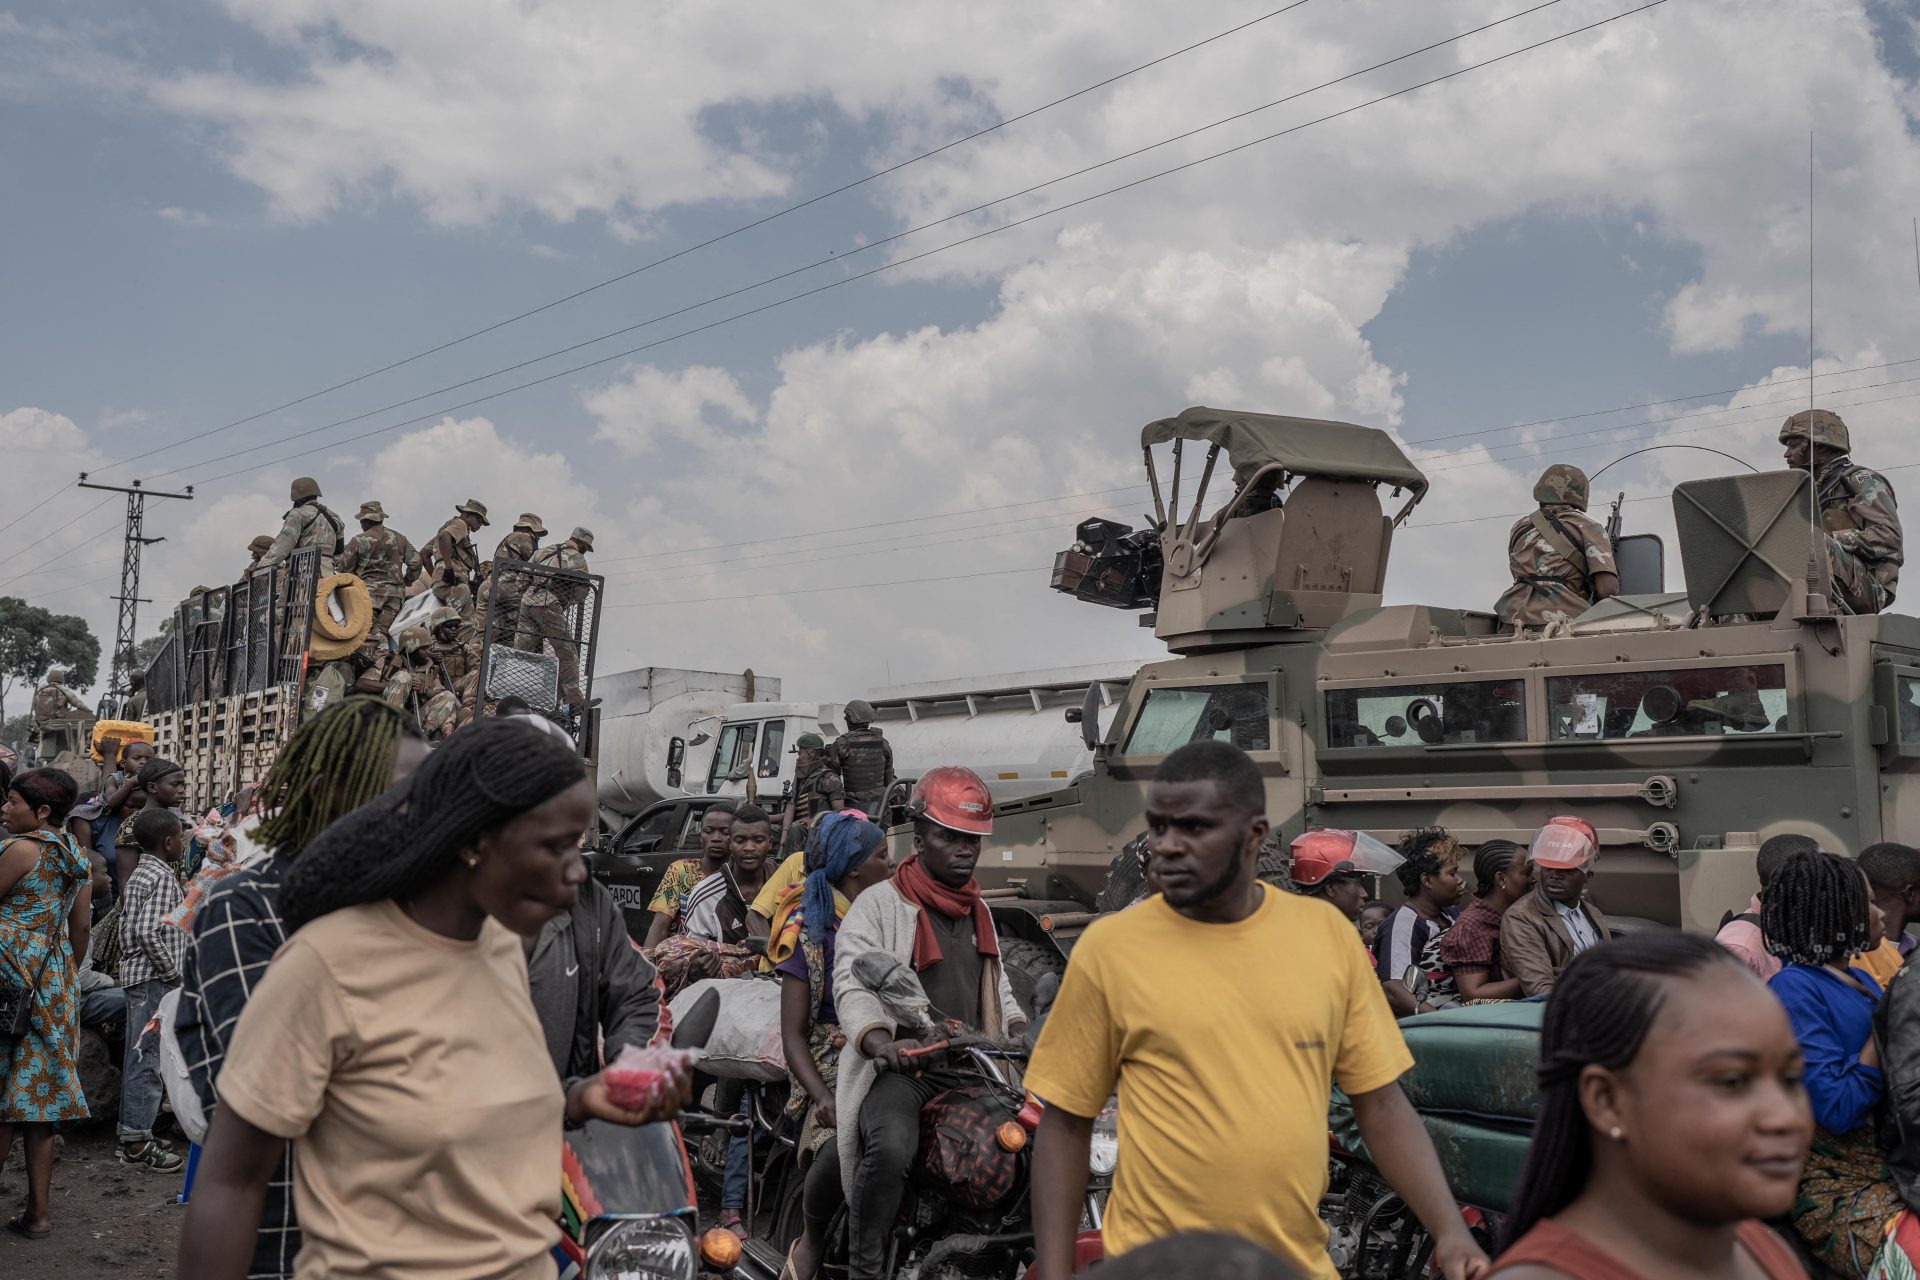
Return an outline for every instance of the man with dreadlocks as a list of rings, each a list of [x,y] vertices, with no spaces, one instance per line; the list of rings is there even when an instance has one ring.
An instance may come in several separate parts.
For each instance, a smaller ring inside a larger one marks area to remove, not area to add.
[[[1877,944],[1882,923],[1865,875],[1852,860],[1819,850],[1789,856],[1762,893],[1762,927],[1771,949],[1785,964],[1768,984],[1785,1008],[1805,1058],[1804,1089],[1817,1127],[1794,1215],[1794,1228],[1823,1264],[1854,1280],[1867,1276],[1885,1239],[1885,1227],[1903,1208],[1879,1146],[1874,1120],[1887,1089],[1872,1024],[1883,991],[1869,973],[1849,961]]]
[[[240,1014],[288,934],[278,903],[285,871],[314,837],[338,818],[377,797],[413,771],[427,753],[418,731],[400,712],[373,698],[355,695],[333,704],[300,726],[285,744],[259,790],[259,804],[266,815],[252,837],[269,855],[221,881],[198,910],[185,963],[175,1030],[195,1093],[209,1119],[217,1106],[217,1082]],[[267,1189],[248,1277],[291,1277],[301,1242],[292,1199],[292,1149],[290,1144]]]

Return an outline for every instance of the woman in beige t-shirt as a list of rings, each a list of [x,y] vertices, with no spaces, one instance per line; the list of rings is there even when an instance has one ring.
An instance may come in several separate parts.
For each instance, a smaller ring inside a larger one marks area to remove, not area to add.
[[[287,1139],[296,1142],[294,1197],[305,1240],[295,1268],[300,1279],[450,1277],[531,1280],[553,1274],[548,1251],[558,1236],[562,1118],[636,1124],[672,1117],[686,1090],[654,1112],[625,1112],[611,1104],[601,1075],[582,1080],[563,1094],[530,999],[521,942],[570,905],[587,872],[577,841],[594,816],[593,791],[572,748],[517,718],[484,718],[456,732],[402,787],[334,824],[310,844],[288,874],[281,901],[292,933],[240,1019],[218,1086],[220,1099],[183,1233],[178,1274],[208,1280],[244,1280],[263,1191]]]

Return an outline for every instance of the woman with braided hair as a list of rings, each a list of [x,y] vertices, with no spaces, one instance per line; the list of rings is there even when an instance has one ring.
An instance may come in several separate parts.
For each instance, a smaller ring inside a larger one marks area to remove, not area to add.
[[[625,1111],[610,1100],[604,1071],[562,1088],[529,995],[523,944],[572,903],[588,873],[577,843],[595,816],[594,792],[581,761],[567,744],[516,717],[479,719],[455,732],[402,786],[335,822],[309,844],[287,874],[282,900],[293,933],[240,1018],[219,1084],[220,1099],[182,1239],[179,1274],[221,1280],[245,1278],[262,1194],[286,1140],[295,1142],[294,1190],[304,1238],[295,1273],[304,1280],[340,1274],[396,1280],[428,1274],[522,1280],[551,1275],[560,1201],[561,1123],[595,1119],[631,1125],[672,1117],[686,1097],[684,1076],[648,1111]]]
[[[428,753],[417,727],[378,698],[356,696],[339,700],[299,726],[285,743],[256,794],[264,816],[251,837],[268,855],[219,881],[196,907],[174,1028],[204,1115],[217,1113],[217,1084],[238,1019],[288,935],[280,907],[284,876],[302,852],[330,823],[381,795],[409,775]],[[290,1277],[302,1242],[292,1199],[292,1144],[287,1144],[262,1206],[249,1276]]]
[[[1762,1223],[1791,1209],[1813,1121],[1801,1081],[1801,1052],[1782,1009],[1756,977],[1711,939],[1662,929],[1633,935],[1584,951],[1569,964],[1551,994],[1542,1026],[1538,1116],[1503,1254],[1492,1267],[1497,1280],[1638,1280],[1642,1277],[1739,1277],[1743,1280],[1800,1280],[1805,1274],[1790,1249]]]
[[[1904,1208],[1880,1145],[1874,1119],[1887,1090],[1872,1022],[1883,992],[1871,976],[1848,961],[1878,944],[1883,922],[1862,870],[1850,859],[1815,849],[1790,855],[1762,892],[1762,931],[1771,950],[1784,964],[1768,984],[1786,1010],[1806,1058],[1806,1088],[1817,1127],[1794,1217],[1794,1229],[1826,1266],[1855,1279],[1868,1275],[1883,1246],[1907,1251],[1889,1236]]]

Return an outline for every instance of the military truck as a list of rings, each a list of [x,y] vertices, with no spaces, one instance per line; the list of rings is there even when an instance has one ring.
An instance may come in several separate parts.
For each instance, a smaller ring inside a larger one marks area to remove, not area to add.
[[[1144,790],[1158,765],[1178,746],[1208,736],[1244,747],[1264,774],[1276,851],[1309,827],[1355,828],[1392,843],[1413,827],[1443,823],[1469,846],[1498,836],[1524,842],[1551,815],[1573,812],[1595,825],[1603,848],[1593,892],[1608,914],[1706,930],[1755,891],[1754,852],[1769,834],[1796,829],[1851,854],[1887,834],[1920,830],[1920,619],[1839,613],[1811,522],[1808,477],[1789,471],[1685,483],[1673,493],[1686,592],[1621,596],[1525,636],[1480,609],[1381,602],[1393,534],[1427,492],[1428,481],[1384,431],[1335,422],[1195,408],[1145,427],[1141,440],[1156,516],[1151,530],[1090,521],[1056,563],[1052,587],[1091,602],[1140,613],[1175,656],[1141,668],[1104,733],[1083,722],[1093,772],[1061,790],[1000,804],[977,873],[1028,976],[1059,966],[1072,941],[1100,912],[1124,907],[1140,893]],[[1204,448],[1197,486],[1182,511],[1183,461]],[[1211,515],[1204,506],[1215,472],[1231,468],[1232,482]],[[1172,458],[1165,488],[1156,450]]]

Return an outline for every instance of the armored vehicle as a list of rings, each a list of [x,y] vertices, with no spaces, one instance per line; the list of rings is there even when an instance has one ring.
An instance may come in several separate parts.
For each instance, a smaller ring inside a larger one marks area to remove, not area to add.
[[[1140,669],[1103,734],[1084,723],[1093,771],[1061,790],[1000,804],[978,868],[1001,927],[1030,967],[1052,968],[1098,912],[1122,908],[1140,895],[1144,789],[1166,754],[1202,736],[1232,741],[1247,750],[1263,771],[1276,851],[1309,827],[1355,828],[1392,843],[1412,828],[1443,823],[1468,845],[1499,837],[1525,842],[1549,816],[1575,812],[1595,825],[1603,847],[1593,892],[1609,915],[1709,930],[1755,891],[1754,852],[1771,833],[1797,829],[1849,854],[1920,821],[1920,619],[1902,615],[1848,616],[1834,603],[1804,473],[1785,471],[1682,484],[1673,494],[1686,592],[1623,595],[1526,635],[1473,608],[1381,603],[1392,537],[1429,485],[1386,432],[1335,422],[1195,408],[1145,427],[1141,443],[1155,504],[1155,528],[1137,531],[1093,520],[1056,562],[1053,587],[1092,602],[1140,612],[1174,656]],[[1182,510],[1182,465],[1203,449],[1197,486]],[[1229,491],[1209,516],[1205,504],[1215,473],[1231,469]],[[1156,449],[1172,457],[1165,491]]]

